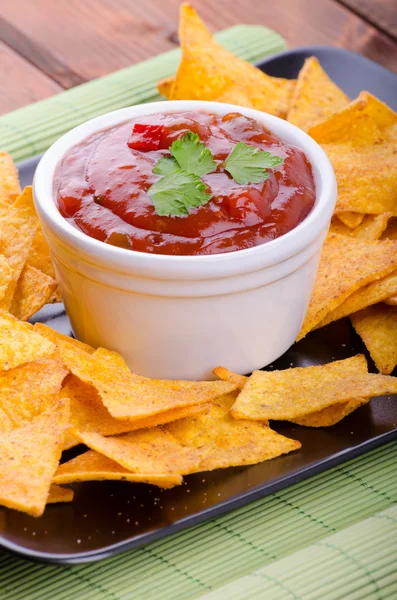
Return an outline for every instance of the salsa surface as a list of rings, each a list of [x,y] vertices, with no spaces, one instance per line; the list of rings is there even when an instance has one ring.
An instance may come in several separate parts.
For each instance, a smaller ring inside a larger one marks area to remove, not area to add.
[[[172,255],[200,255],[230,252],[256,246],[279,237],[296,227],[310,213],[315,201],[315,186],[310,163],[301,150],[282,141],[268,131],[259,123],[238,113],[230,113],[222,117],[201,111],[149,115],[125,122],[95,134],[69,150],[57,167],[54,186],[59,210],[66,219],[89,236],[110,244],[143,252]],[[192,209],[184,216],[158,216],[147,190],[160,178],[152,171],[161,156],[168,156],[170,144],[189,131],[196,133],[213,154],[217,164],[216,171],[203,176],[203,180],[212,196],[207,204]],[[284,158],[284,163],[269,171],[269,178],[258,184],[237,184],[221,165],[239,141]]]

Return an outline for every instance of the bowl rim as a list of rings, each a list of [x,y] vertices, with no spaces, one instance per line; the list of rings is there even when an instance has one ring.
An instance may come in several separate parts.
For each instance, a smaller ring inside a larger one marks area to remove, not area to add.
[[[109,268],[127,272],[131,270],[154,275],[166,269],[169,275],[197,274],[213,276],[238,274],[277,264],[290,258],[312,243],[329,223],[336,203],[336,180],[332,166],[326,154],[316,141],[301,129],[282,119],[257,110],[224,103],[195,100],[175,100],[135,105],[107,113],[89,120],[66,133],[47,150],[37,166],[33,181],[34,201],[40,219],[52,234],[85,259]],[[239,112],[260,122],[279,138],[303,150],[311,163],[316,187],[316,201],[309,215],[291,231],[271,241],[245,249],[218,254],[202,255],[173,255],[145,253],[109,245],[93,238],[71,225],[59,212],[53,192],[53,179],[57,165],[68,150],[95,132],[106,129],[135,117],[148,115],[160,112],[178,112],[190,110],[200,110],[221,115],[231,112]]]

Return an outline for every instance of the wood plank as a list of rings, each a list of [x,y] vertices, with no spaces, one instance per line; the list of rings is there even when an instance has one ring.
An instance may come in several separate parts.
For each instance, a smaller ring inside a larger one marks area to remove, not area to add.
[[[49,54],[49,62],[53,61],[66,65],[68,70],[85,80],[91,79],[137,62],[173,47],[175,38],[180,0],[146,0],[142,2],[127,0],[56,0],[37,0],[30,2],[23,0],[2,0],[0,10],[1,17],[20,34],[21,38],[29,41],[30,48],[39,47],[41,51],[41,62]],[[291,47],[312,44],[330,44],[355,50],[397,71],[396,59],[397,44],[346,8],[333,0],[278,0],[274,2],[250,0],[196,0],[195,7],[213,30],[244,22],[266,25],[277,30],[284,36]],[[53,78],[55,73],[46,71]],[[4,35],[4,26],[0,34]]]
[[[397,5],[396,0],[337,0],[342,4],[346,6],[365,19],[365,20],[393,38],[397,40]],[[397,57],[394,58],[397,62]]]
[[[0,92],[0,115],[7,112],[45,98],[62,91],[61,87],[22,58],[4,44],[0,42],[1,87]]]

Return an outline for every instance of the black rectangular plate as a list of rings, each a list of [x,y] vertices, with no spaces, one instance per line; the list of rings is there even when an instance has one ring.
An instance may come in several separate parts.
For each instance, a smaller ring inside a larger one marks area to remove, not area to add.
[[[300,440],[303,446],[300,451],[255,466],[228,469],[188,476],[183,486],[166,491],[150,486],[117,482],[92,482],[75,486],[75,499],[72,504],[48,506],[42,518],[36,519],[21,513],[0,507],[0,546],[28,558],[49,562],[71,564],[98,560],[141,545],[215,517],[348,460],[397,437],[397,403],[389,398],[380,396],[333,427],[316,429],[301,427],[286,423],[272,424],[282,434]],[[270,75],[295,78],[306,57],[316,55],[331,77],[353,98],[363,89],[371,91],[397,110],[397,76],[365,58],[344,50],[322,47],[311,47],[287,51],[261,62],[259,66]],[[325,363],[366,351],[359,339],[346,319],[312,333],[275,362],[274,367],[279,369]],[[60,304],[44,307],[34,318],[64,333],[71,334],[70,324]],[[30,183],[38,161],[37,157],[18,165],[23,185]]]

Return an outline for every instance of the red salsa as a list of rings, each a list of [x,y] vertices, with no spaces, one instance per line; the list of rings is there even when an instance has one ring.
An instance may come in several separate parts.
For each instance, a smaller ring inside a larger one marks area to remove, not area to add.
[[[57,167],[54,186],[59,209],[62,215],[77,228],[95,239],[118,246],[144,252],[171,255],[200,255],[222,253],[244,249],[261,244],[279,237],[296,227],[310,213],[315,201],[315,186],[310,163],[301,150],[282,141],[257,122],[238,113],[231,113],[222,117],[201,111],[155,114],[128,121],[97,133],[70,149]],[[186,216],[159,216],[147,190],[161,178],[152,171],[161,157],[170,155],[169,148],[174,141],[190,131],[195,133],[211,152],[216,162],[215,170],[201,177],[211,198],[207,203],[190,209]],[[239,141],[284,158],[283,163],[268,171],[268,178],[260,183],[238,184],[224,168],[224,162]]]

